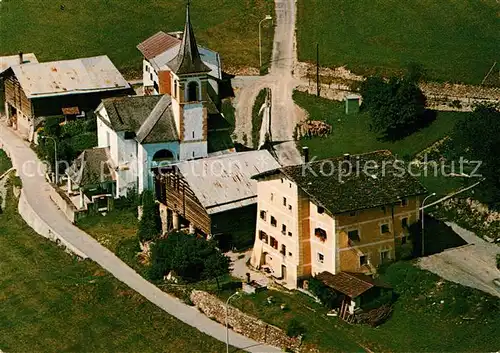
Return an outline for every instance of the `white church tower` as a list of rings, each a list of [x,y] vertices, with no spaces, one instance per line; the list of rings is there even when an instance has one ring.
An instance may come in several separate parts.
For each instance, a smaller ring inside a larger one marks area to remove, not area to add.
[[[179,160],[183,160],[208,157],[207,144],[207,111],[206,104],[208,97],[207,89],[208,81],[208,74],[210,70],[201,59],[191,23],[190,16],[189,2],[186,11],[186,22],[182,40],[179,51],[176,57],[167,64],[172,73],[172,107],[178,134],[180,140],[179,155]]]

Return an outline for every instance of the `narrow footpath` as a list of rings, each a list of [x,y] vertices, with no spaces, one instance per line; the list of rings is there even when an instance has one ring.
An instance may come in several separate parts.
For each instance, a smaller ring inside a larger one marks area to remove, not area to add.
[[[16,168],[23,184],[23,193],[27,203],[31,206],[35,214],[58,234],[64,237],[65,241],[93,260],[119,280],[171,315],[206,334],[224,342],[226,332],[224,326],[211,320],[196,309],[183,303],[176,298],[162,291],[142,277],[89,235],[70,223],[67,219],[51,200],[49,196],[49,186],[44,177],[43,173],[36,171],[41,163],[34,152],[30,149],[29,145],[8,128],[4,122],[0,122],[0,147],[6,151],[12,160],[13,167]],[[262,344],[230,331],[230,344],[246,351],[259,353],[270,352],[281,352],[280,349]]]

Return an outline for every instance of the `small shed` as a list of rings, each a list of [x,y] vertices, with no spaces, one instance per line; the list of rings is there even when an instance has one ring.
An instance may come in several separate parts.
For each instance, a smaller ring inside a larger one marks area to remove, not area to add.
[[[315,276],[318,280],[338,293],[340,297],[340,316],[343,317],[347,314],[354,314],[355,310],[365,304],[369,303],[388,292],[392,292],[392,287],[379,279],[374,279],[367,275],[359,273],[344,272],[340,272],[334,275],[329,272],[325,271]]]
[[[345,112],[348,116],[350,114],[355,114],[359,112],[360,108],[361,95],[357,94],[350,94],[345,97]]]

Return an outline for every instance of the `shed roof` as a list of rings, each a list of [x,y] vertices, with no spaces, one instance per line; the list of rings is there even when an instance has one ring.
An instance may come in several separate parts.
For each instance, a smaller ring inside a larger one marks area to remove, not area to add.
[[[136,133],[136,138],[139,143],[158,143],[179,140],[173,115],[171,104],[171,97],[168,95],[155,95],[153,96],[134,96],[109,98],[102,101],[104,107],[108,115],[111,127],[116,131],[124,131]]]
[[[12,69],[27,97],[32,98],[46,97],[62,95],[88,93],[117,90],[121,90],[130,88],[128,83],[106,55],[100,56],[70,60],[57,61],[41,63],[29,63],[13,66]]]
[[[334,275],[329,272],[325,271],[317,275],[316,278],[321,281],[327,286],[348,296],[351,298],[355,298],[374,287],[390,288],[392,287],[380,280],[371,278],[370,276],[358,273],[344,272],[340,272]]]
[[[80,186],[95,185],[115,180],[116,177],[113,168],[110,164],[110,155],[109,148],[105,147],[106,148],[95,148],[84,150],[75,160],[66,173],[74,183]]]
[[[13,66],[22,64],[20,62],[19,54],[15,55],[5,56],[0,57],[0,74],[1,74],[8,69]],[[23,64],[28,63],[38,63],[38,59],[36,57],[34,53],[27,53],[23,54]]]
[[[253,204],[257,202],[257,182],[251,179],[252,175],[264,172],[268,170],[277,168],[279,164],[267,150],[254,151],[235,153],[202,159],[182,162],[176,164],[177,169],[185,179],[196,196],[209,215]]]
[[[424,194],[428,191],[421,185],[419,181],[408,173],[402,160],[397,160],[390,151],[383,150],[357,155],[349,156],[348,164],[352,168],[350,172],[343,169],[346,157],[337,157],[294,166],[283,167],[254,177],[258,178],[280,173],[292,180],[310,196],[314,202],[328,210],[333,214],[382,206],[400,202],[402,198]]]

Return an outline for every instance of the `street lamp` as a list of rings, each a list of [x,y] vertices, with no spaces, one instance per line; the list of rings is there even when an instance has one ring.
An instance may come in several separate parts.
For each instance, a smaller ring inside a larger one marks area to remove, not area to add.
[[[50,139],[53,141],[54,145],[54,155],[55,161],[54,159],[55,169],[55,184],[57,185],[59,181],[58,169],[57,150],[57,142],[53,137],[47,136],[41,136],[43,140],[44,139]]]
[[[260,64],[259,69],[263,68],[262,67],[262,54],[261,37],[261,25],[264,21],[268,20],[272,20],[272,19],[271,15],[266,15],[264,19],[259,22],[259,56]]]
[[[422,255],[423,257],[425,253],[424,248],[425,250],[424,239],[424,204],[427,199],[431,197],[436,196],[436,194],[435,192],[424,198],[424,199],[421,206],[422,210],[421,228],[422,246]]]
[[[238,295],[240,293],[237,291],[229,297],[226,302],[225,309],[226,316],[225,320],[226,326],[226,352],[229,353],[229,339],[228,320],[228,308],[229,302],[233,297]]]

